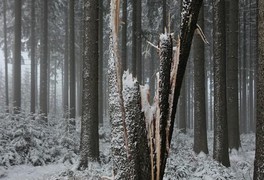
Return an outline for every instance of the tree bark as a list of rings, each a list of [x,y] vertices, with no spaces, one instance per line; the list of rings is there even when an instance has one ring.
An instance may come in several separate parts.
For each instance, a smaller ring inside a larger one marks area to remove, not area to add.
[[[123,4],[121,5],[123,5],[122,10],[123,11],[122,18],[122,23],[123,21],[122,26],[122,72],[124,72],[127,68],[127,61],[126,63],[127,59],[127,23],[128,25],[127,18],[127,0],[123,0]]]
[[[127,151],[128,154],[127,159],[127,163],[129,172],[125,179],[135,179],[133,180],[142,179],[150,179],[151,175],[150,170],[150,159],[148,146],[147,137],[145,126],[144,117],[143,113],[141,111],[141,101],[139,83],[133,78],[131,73],[129,75],[127,71],[123,76],[123,91],[122,93],[124,101],[125,119],[127,131],[128,144]]]
[[[132,7],[133,11],[132,18],[132,72],[133,76],[137,78],[140,83],[142,82],[142,66],[141,57],[142,52],[141,47],[142,43],[141,36],[141,12],[142,8],[141,5],[141,0],[136,0],[132,2]]]
[[[3,16],[4,20],[3,18],[4,24],[4,50],[5,66],[5,104],[6,112],[9,113],[9,98],[8,83],[9,85],[8,80],[8,60],[7,43],[7,30],[6,13],[7,9],[6,4],[6,0],[4,0],[3,5],[4,11]]]
[[[103,62],[104,58],[103,59],[104,53],[104,49],[103,47],[104,43],[103,39],[104,33],[104,18],[103,13],[104,9],[103,5],[103,1],[99,1],[99,38],[98,36],[99,40],[99,120],[100,124],[103,124],[104,118],[104,109],[103,100],[104,90],[103,86],[104,70]]]
[[[178,122],[178,127],[180,131],[181,132],[185,134],[186,134],[186,108],[187,110],[186,105],[187,101],[186,94],[186,78],[185,75],[182,83],[181,92],[179,97],[178,108],[179,117]]]
[[[159,177],[159,179],[162,179],[164,174],[166,164],[166,160],[168,156],[169,147],[168,140],[169,129],[170,123],[169,108],[170,106],[169,101],[169,97],[171,89],[170,75],[171,71],[172,55],[172,48],[173,48],[171,35],[163,34],[161,35],[160,36],[160,43],[159,45],[160,49],[159,53],[160,57],[160,68],[158,84],[159,89],[158,90],[158,99],[159,97],[158,104],[159,108],[158,106],[156,121],[156,131],[157,145],[156,144],[157,150],[156,148],[157,154],[157,177]]]
[[[64,51],[64,66],[63,83],[63,103],[64,117],[68,118],[68,100],[68,90],[69,86],[68,81],[68,68],[69,70],[68,61],[68,29],[68,5],[65,10],[65,34]]]
[[[194,95],[194,116],[195,114],[194,121],[194,152],[198,154],[198,153],[203,152],[206,154],[208,154],[207,136],[206,117],[205,90],[206,92],[205,85],[205,80],[206,82],[205,75],[205,64],[204,47],[204,43],[200,37],[196,35],[194,38],[194,48],[193,46],[194,54],[194,90],[195,94]],[[204,29],[204,8],[202,7],[200,11],[198,22],[199,26],[203,29]]]
[[[41,47],[41,51],[40,70],[40,91],[39,95],[40,97],[39,101],[40,107],[40,113],[42,117],[42,120],[46,122],[48,121],[48,116],[47,118],[48,112],[48,75],[47,77],[48,69],[48,0],[42,2],[42,8],[43,6],[42,15],[42,22]]]
[[[35,110],[36,102],[35,97],[36,99],[36,94],[35,90],[36,86],[36,80],[35,76],[36,72],[35,69],[36,65],[35,60],[36,55],[35,54],[35,0],[31,0],[31,108],[30,112],[33,114],[35,114]]]
[[[75,103],[76,97],[76,88],[75,69],[75,42],[74,37],[75,39],[74,32],[74,6],[75,2],[74,0],[70,0],[69,3],[69,7],[68,12],[69,10],[69,17],[68,15],[69,21],[69,45],[68,43],[69,48],[70,72],[70,117],[72,120],[70,121],[73,127],[75,127],[76,106],[76,101]]]
[[[79,169],[87,168],[88,164],[88,161],[99,161],[99,150],[98,117],[98,62],[99,58],[98,49],[98,17],[99,13],[97,0],[85,0],[84,3],[84,38],[83,61],[83,93],[82,106],[81,131],[81,141]]]
[[[227,24],[226,31],[227,39],[226,37],[227,43],[227,58],[226,63],[227,71],[226,80],[227,88],[226,86],[227,96],[227,110],[228,132],[228,136],[229,148],[238,150],[240,146],[239,120],[238,113],[238,0],[231,0],[226,2],[226,12],[227,18],[226,16]]]
[[[214,84],[214,116],[215,123],[214,124],[214,143],[213,158],[225,166],[230,167],[228,148],[228,133],[227,118],[226,95],[226,52],[225,29],[225,4],[224,0],[223,0],[213,2],[214,24],[214,42],[213,46],[214,50],[214,75],[215,79]]]
[[[13,106],[14,112],[15,114],[19,114],[21,110],[21,20],[22,22],[21,12],[22,6],[21,1],[15,1],[15,30],[14,49],[14,54],[13,73]]]
[[[258,56],[257,83],[257,92],[256,96],[257,96],[256,100],[257,98],[256,129],[256,148],[254,166],[254,175],[253,179],[256,180],[260,180],[264,179],[264,145],[263,147],[264,141],[264,113],[263,115],[264,107],[264,102],[263,104],[264,96],[264,91],[263,93],[264,85],[264,38],[263,34],[264,30],[264,23],[263,25],[264,17],[264,2],[260,0],[257,1],[258,5]]]
[[[203,1],[202,0],[192,1],[187,0],[183,0],[183,6],[182,21],[181,25],[180,46],[180,55],[179,60],[178,69],[175,80],[176,81],[176,85],[174,89],[173,103],[171,115],[171,124],[169,132],[169,145],[171,142],[173,130],[173,126],[179,97],[183,79],[188,59],[192,42],[193,35],[195,30],[197,26],[196,25],[199,13],[199,11]]]

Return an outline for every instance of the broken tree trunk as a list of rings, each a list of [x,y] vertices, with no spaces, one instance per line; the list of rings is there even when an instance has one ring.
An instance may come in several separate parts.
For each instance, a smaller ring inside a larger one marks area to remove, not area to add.
[[[111,56],[109,62],[109,89],[110,97],[109,102],[110,118],[112,126],[112,155],[114,179],[141,179],[162,180],[163,178],[172,137],[175,114],[182,82],[189,54],[194,31],[197,27],[196,23],[202,2],[202,0],[193,1],[187,0],[183,0],[184,7],[182,15],[181,36],[178,46],[172,63],[172,40],[170,35],[165,33],[161,35],[159,48],[160,56],[160,71],[158,75],[158,80],[156,96],[154,105],[150,106],[148,99],[148,91],[146,86],[141,87],[141,98],[139,95],[138,88],[138,83],[131,78],[130,75],[126,75],[121,80],[120,65],[120,60],[118,54],[117,47],[118,24],[119,4],[119,0],[111,0],[111,21],[110,26],[113,32],[113,36],[110,41],[110,52]],[[145,121],[146,125],[144,126],[143,118],[141,110],[141,105],[144,113]],[[148,148],[146,141],[148,139]],[[147,130],[147,138],[146,135],[146,128]],[[140,105],[140,99],[142,100]]]
[[[147,143],[147,138],[143,113],[141,111],[141,103],[139,89],[139,85],[137,81],[133,79],[131,74],[126,73],[124,76],[124,81],[121,77],[121,63],[117,47],[118,37],[119,1],[117,0],[111,0],[111,17],[110,26],[113,36],[110,37],[110,48],[109,71],[108,69],[109,77],[109,107],[110,119],[112,127],[111,133],[112,137],[111,146],[112,150],[113,174],[113,178],[116,180],[131,179],[129,180],[146,179],[150,179],[150,166],[149,153]]]
[[[180,49],[179,62],[175,80],[174,85],[175,83],[174,93],[171,116],[171,124],[169,132],[169,146],[171,143],[173,128],[177,107],[177,105],[180,93],[182,83],[187,63],[191,47],[193,36],[195,31],[197,27],[197,22],[199,13],[203,0],[183,0],[182,20],[181,24],[180,45]]]
[[[171,66],[172,60],[172,50],[173,48],[171,35],[170,35],[166,33],[160,35],[159,51],[160,61],[160,69],[158,83],[158,105],[156,113],[156,144],[157,160],[156,164],[157,168],[157,179],[162,179],[164,173],[166,162],[165,158],[167,158],[169,146],[168,148],[168,137],[166,134],[168,133],[167,128],[170,123],[169,110],[169,98],[171,86],[170,83]]]
[[[150,161],[147,137],[144,118],[144,114],[141,111],[141,101],[139,88],[139,84],[137,80],[133,79],[132,74],[126,72],[123,76],[123,94],[125,114],[125,118],[127,131],[128,145],[128,149],[129,153],[128,160],[132,167],[130,168],[131,172],[130,177],[127,177],[127,179],[150,179],[151,175],[150,172]]]

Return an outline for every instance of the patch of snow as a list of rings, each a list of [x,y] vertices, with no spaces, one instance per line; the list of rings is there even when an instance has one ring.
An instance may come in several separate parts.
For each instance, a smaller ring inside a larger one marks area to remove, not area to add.
[[[70,167],[62,163],[58,164],[52,164],[44,166],[36,166],[24,165],[20,165],[9,167],[6,171],[6,175],[0,180],[17,180],[21,179],[28,180],[43,180],[52,179],[52,176],[55,174],[59,174],[59,173],[67,168],[69,168]]]

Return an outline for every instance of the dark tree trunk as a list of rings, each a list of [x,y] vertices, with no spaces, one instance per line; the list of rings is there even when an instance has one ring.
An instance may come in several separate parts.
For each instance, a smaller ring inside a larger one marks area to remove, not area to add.
[[[256,149],[254,165],[254,175],[253,179],[256,180],[260,180],[264,179],[264,145],[263,147],[264,141],[264,113],[263,115],[264,107],[264,90],[263,92],[264,86],[264,34],[263,36],[264,28],[264,23],[263,25],[264,17],[264,1],[260,0],[257,1],[258,5],[258,57],[259,55],[258,60],[257,66],[258,64],[257,75],[257,98],[256,96],[257,102],[256,124]]]
[[[64,64],[63,85],[63,103],[64,117],[68,117],[68,99],[69,95],[68,97],[68,68],[69,70],[68,63],[68,13],[67,12],[68,6],[65,11],[65,34],[64,51]]]
[[[4,10],[3,14],[4,20],[3,19],[4,23],[4,49],[5,65],[5,104],[6,112],[9,113],[9,100],[8,83],[8,60],[7,43],[7,30],[6,13],[7,9],[6,4],[6,0],[4,0],[4,8],[3,6]]]
[[[186,94],[186,77],[185,75],[182,83],[181,92],[179,97],[178,108],[179,117],[178,122],[178,127],[180,131],[181,132],[185,134],[186,134],[186,109],[187,111],[186,105],[187,101]]]
[[[15,1],[15,7],[14,11],[15,15],[15,30],[14,49],[14,53],[13,72],[13,103],[14,113],[16,114],[20,113],[21,109],[21,23],[22,19],[21,16],[21,12],[22,6],[21,1]]]
[[[193,60],[194,66],[194,93],[194,116],[195,114],[194,121],[194,152],[198,154],[198,153],[203,152],[207,154],[208,154],[207,136],[206,119],[206,114],[205,93],[206,92],[205,85],[205,64],[204,47],[204,43],[201,38],[202,37],[196,36],[194,38],[194,45],[193,50],[194,62]],[[200,11],[198,22],[199,26],[200,24],[201,29],[204,29],[204,8],[202,7]]]
[[[98,49],[98,27],[99,25],[98,20],[99,16],[98,1],[96,0],[85,0],[84,3],[84,36],[83,59],[83,91],[82,107],[81,132],[81,140],[80,157],[80,161],[79,168],[86,168],[88,165],[88,161],[97,161],[99,158],[99,148],[98,119],[98,62],[99,58]]]
[[[172,48],[173,48],[171,35],[163,34],[161,35],[160,36],[160,43],[159,45],[160,49],[159,53],[160,57],[160,70],[158,84],[159,89],[158,90],[158,99],[159,97],[158,104],[159,102],[158,107],[159,106],[157,111],[156,124],[157,131],[156,135],[159,134],[160,138],[158,138],[156,142],[158,145],[160,139],[160,149],[156,149],[157,153],[157,177],[159,177],[159,179],[163,179],[164,171],[165,171],[166,161],[168,154],[169,149],[168,145],[168,131],[169,123],[168,125],[169,115],[169,108],[170,106],[169,101],[169,97],[171,88],[170,79],[172,56]],[[160,167],[158,167],[159,165],[160,164]],[[160,158],[160,162],[159,161]]]
[[[171,141],[173,130],[174,125],[173,127],[179,97],[183,79],[188,59],[192,42],[194,32],[197,26],[196,24],[198,19],[199,11],[203,1],[201,0],[194,1],[190,2],[187,0],[183,0],[183,5],[182,22],[181,26],[180,45],[180,55],[179,59],[178,70],[176,76],[176,86],[174,90],[173,103],[171,115],[171,124],[169,132],[169,144]]]
[[[141,46],[142,42],[141,37],[141,11],[142,9],[141,4],[141,0],[136,0],[132,2],[133,13],[132,22],[132,73],[135,78],[136,76],[138,80],[141,84],[142,80],[142,71],[141,52],[142,54]]]
[[[231,0],[226,2],[226,13],[227,17],[226,18],[227,22],[226,33],[227,46],[226,50],[227,54],[226,67],[227,72],[226,78],[227,108],[228,133],[229,148],[238,150],[240,146],[239,120],[238,113],[238,0]]]
[[[149,58],[145,59],[148,61],[149,67],[149,77],[150,95],[150,96],[151,101],[154,97],[155,93],[155,82],[156,66],[158,59],[158,54],[157,54],[155,49],[153,48],[151,48]],[[158,10],[157,3],[153,3],[153,0],[148,0],[147,3],[148,11],[147,15],[148,19],[148,24],[151,34],[153,34],[158,33],[154,31],[155,29],[154,17],[158,16]],[[155,36],[151,36],[150,39],[151,42],[154,42],[155,38],[152,38]]]
[[[42,118],[46,123],[48,120],[47,116],[48,108],[48,78],[47,74],[48,72],[48,0],[42,2],[42,25],[41,44],[41,51],[40,70],[40,91],[39,95],[40,97],[39,101],[40,107],[40,113],[42,117]]]
[[[69,45],[68,43],[69,49],[68,53],[69,51],[70,69],[70,118],[72,118],[71,123],[73,126],[74,128],[75,124],[76,108],[76,106],[75,108],[76,102],[75,103],[76,97],[76,88],[75,69],[75,42],[74,37],[75,39],[74,32],[74,6],[75,2],[74,0],[70,0],[69,3],[69,10],[68,8],[69,14],[68,18],[69,22]]]
[[[104,93],[103,88],[103,80],[104,74],[103,57],[104,53],[103,44],[104,44],[103,37],[104,33],[103,32],[104,25],[103,9],[104,9],[103,5],[103,1],[99,1],[99,38],[98,36],[99,40],[99,121],[102,125],[103,123],[104,114],[103,97]]]
[[[213,46],[214,50],[214,75],[215,79],[214,84],[214,121],[215,119],[214,128],[214,143],[213,158],[224,165],[228,167],[230,166],[229,156],[228,149],[228,133],[227,118],[226,95],[226,57],[225,24],[225,4],[224,0],[217,1],[219,2],[213,1],[214,27],[214,37],[213,35],[214,42]]]
[[[123,5],[122,10],[123,11],[122,18],[122,72],[126,70],[127,68],[127,0],[123,0],[123,4],[121,5]]]
[[[35,0],[31,0],[31,108],[30,112],[33,114],[35,114],[36,99],[35,101],[36,95],[35,91],[36,85],[36,80],[35,73],[36,75],[35,66],[36,68],[35,57],[36,57],[35,54]]]
[[[163,12],[163,17],[162,21],[163,25],[162,27],[164,28],[162,30],[164,34],[165,31],[165,28],[168,28],[167,19],[167,7],[166,9],[167,4],[167,0],[162,0],[162,6],[163,10],[162,8]]]

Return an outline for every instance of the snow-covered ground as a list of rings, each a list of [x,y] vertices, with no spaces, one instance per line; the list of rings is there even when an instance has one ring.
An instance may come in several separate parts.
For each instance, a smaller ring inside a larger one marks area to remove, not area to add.
[[[242,147],[238,153],[234,151],[230,153],[231,168],[227,168],[214,161],[212,157],[213,141],[213,133],[209,131],[208,135],[209,155],[201,154],[197,155],[192,151],[193,141],[193,134],[190,130],[187,135],[176,133],[174,133],[174,138],[166,169],[165,180],[183,179],[190,180],[194,180],[205,179],[203,180],[228,179],[247,180],[252,179],[255,144],[255,135],[253,134],[241,135]],[[89,168],[86,170],[81,172],[76,170],[77,159],[75,159],[75,163],[72,165],[68,163],[54,163],[49,165],[43,166],[20,165],[12,166],[6,169],[0,166],[0,180],[41,180],[70,179],[87,179],[94,180],[101,179],[102,176],[111,176],[110,143],[109,134],[109,128],[105,134],[102,128],[100,134],[101,140],[101,164],[97,163],[90,163]]]
[[[51,179],[54,175],[56,176],[70,167],[69,166],[62,163],[58,163],[60,164],[52,164],[44,166],[40,166],[22,165],[12,166],[7,169],[1,168],[0,171],[0,179],[7,180],[42,180]]]

